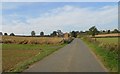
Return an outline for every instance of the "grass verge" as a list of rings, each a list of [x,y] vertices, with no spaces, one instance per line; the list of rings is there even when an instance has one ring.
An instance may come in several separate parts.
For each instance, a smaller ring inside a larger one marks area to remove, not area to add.
[[[48,45],[46,44],[42,45],[28,44],[24,45],[26,44],[3,44],[2,47],[2,51],[3,57],[2,55],[3,61],[3,68],[4,72],[21,72],[28,68],[29,66],[38,61],[49,55],[55,51],[61,48],[67,44]],[[9,67],[10,66],[12,67]],[[5,69],[7,70],[4,70]]]
[[[92,48],[91,49],[98,57],[102,62],[105,67],[111,72],[118,72],[118,54],[114,52],[111,52],[103,48],[99,47],[96,43],[92,43],[88,41],[83,38],[82,40],[88,45],[88,47]]]

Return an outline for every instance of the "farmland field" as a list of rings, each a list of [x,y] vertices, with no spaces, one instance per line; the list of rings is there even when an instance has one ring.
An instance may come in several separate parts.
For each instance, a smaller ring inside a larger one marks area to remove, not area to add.
[[[96,38],[96,40],[101,42],[108,43],[116,43],[114,44],[118,43],[118,37],[114,37],[112,38]]]
[[[96,37],[120,37],[120,33],[113,33],[109,34],[100,34],[94,36]]]
[[[12,36],[2,36],[2,40],[0,40],[0,42],[7,44],[5,43],[9,44],[8,43],[12,44],[10,43],[15,44],[62,44],[63,42],[63,38],[59,37],[26,37]]]
[[[29,66],[27,65],[29,65],[37,61],[38,61],[44,57],[48,55],[54,51],[64,46],[66,44],[52,45],[46,45],[48,44],[44,45],[46,44],[42,45],[28,44],[2,44],[2,61],[3,65],[2,63],[3,72],[6,71],[4,72],[9,71],[14,71],[12,70],[19,71],[25,70],[23,69]]]

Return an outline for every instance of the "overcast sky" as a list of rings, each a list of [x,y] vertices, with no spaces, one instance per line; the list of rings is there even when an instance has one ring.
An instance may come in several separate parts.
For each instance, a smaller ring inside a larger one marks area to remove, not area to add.
[[[49,34],[53,31],[58,29],[63,31],[64,32],[69,32],[73,30],[79,31],[83,30],[83,31],[87,30],[92,26],[96,26],[99,30],[108,29],[112,30],[116,28],[118,28],[118,3],[116,2],[8,2],[6,3],[2,3],[2,11],[2,32],[12,33],[12,32],[16,34],[31,34],[29,33],[33,30],[38,34],[42,31],[46,32],[45,33],[45,34]]]

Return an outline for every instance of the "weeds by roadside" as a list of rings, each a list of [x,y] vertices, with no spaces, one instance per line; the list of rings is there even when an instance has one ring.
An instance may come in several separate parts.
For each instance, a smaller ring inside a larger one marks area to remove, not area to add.
[[[82,39],[95,53],[100,59],[102,61],[106,68],[108,68],[109,71],[116,72],[118,71],[118,52],[119,54],[118,49],[119,51],[118,46],[120,44],[116,43],[118,44],[109,44],[100,42],[95,39],[87,37],[83,37]]]

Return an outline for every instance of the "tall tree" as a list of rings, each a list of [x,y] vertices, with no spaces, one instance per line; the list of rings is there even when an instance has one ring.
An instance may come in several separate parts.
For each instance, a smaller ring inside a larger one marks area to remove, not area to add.
[[[44,36],[44,32],[40,32],[40,36]]]
[[[31,36],[35,36],[35,31],[32,31],[31,34]]]
[[[98,31],[96,27],[94,26],[92,26],[89,30],[89,34],[93,36],[97,35],[98,33]]]

